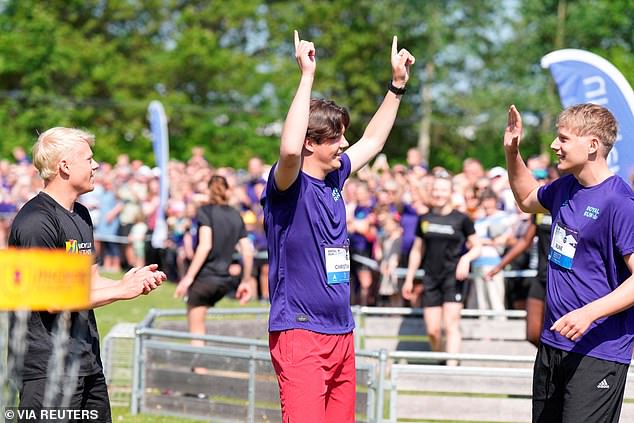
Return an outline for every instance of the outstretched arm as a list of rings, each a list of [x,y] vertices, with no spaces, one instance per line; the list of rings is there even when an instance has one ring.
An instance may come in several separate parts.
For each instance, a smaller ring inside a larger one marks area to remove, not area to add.
[[[355,172],[364,166],[378,154],[382,149],[393,126],[400,103],[402,95],[397,95],[389,90],[382,103],[365,130],[361,139],[352,146],[346,152],[351,161],[351,172]],[[415,57],[404,48],[397,52],[397,37],[394,35],[391,50],[392,84],[398,88],[404,88],[409,78],[409,66],[415,63]]]
[[[504,149],[506,158],[509,183],[519,208],[524,211],[531,213],[546,212],[547,210],[539,203],[537,195],[539,184],[525,164],[519,152],[519,146],[522,129],[522,122],[521,117],[514,105],[511,105],[508,112],[508,120],[504,135]]]
[[[311,91],[316,67],[315,56],[315,48],[312,42],[299,39],[298,31],[294,31],[295,54],[301,73],[301,78],[294,98],[287,115],[282,132],[281,139],[279,160],[274,173],[275,182],[278,190],[283,191],[290,187],[296,179],[301,168],[303,146],[308,126]]]
[[[119,300],[133,299],[142,294],[147,294],[158,287],[166,279],[166,275],[162,272],[157,270],[158,266],[155,263],[141,268],[136,267],[127,272],[121,281],[115,281],[100,276],[97,267],[93,268],[92,278],[91,303],[92,308],[103,306]]]
[[[486,274],[486,278],[490,278],[498,273],[528,249],[532,244],[536,233],[537,227],[533,222],[528,228],[524,235],[502,258],[500,263],[499,263]]]

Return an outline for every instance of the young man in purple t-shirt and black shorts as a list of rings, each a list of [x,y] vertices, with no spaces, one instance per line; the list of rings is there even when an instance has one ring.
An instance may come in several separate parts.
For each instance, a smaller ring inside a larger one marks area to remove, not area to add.
[[[629,186],[608,168],[607,157],[617,137],[617,122],[606,108],[592,104],[583,104],[566,108],[557,120],[558,135],[550,145],[558,160],[558,168],[564,176],[541,188],[518,154],[522,127],[521,118],[514,106],[510,106],[508,124],[503,139],[511,188],[521,209],[530,213],[550,212],[552,216],[551,241],[549,255],[545,320],[534,368],[533,387],[533,422],[595,423],[618,423],[628,368],[632,357],[634,333],[634,279],[632,273],[634,257],[634,194]]]
[[[350,148],[344,133],[349,124],[349,116],[346,110],[329,101],[310,98],[316,66],[313,42],[301,40],[295,30],[295,55],[301,71],[301,78],[282,131],[279,160],[273,167],[263,198],[269,258],[269,287],[271,306],[269,324],[271,358],[278,378],[283,422],[354,422],[356,376],[353,336],[354,323],[350,307],[350,264],[345,211],[341,191],[348,176],[365,165],[382,150],[394,122],[409,75],[409,67],[416,59],[405,49],[397,53],[396,36],[393,40],[391,53],[392,79],[384,100],[367,127],[361,139]]]

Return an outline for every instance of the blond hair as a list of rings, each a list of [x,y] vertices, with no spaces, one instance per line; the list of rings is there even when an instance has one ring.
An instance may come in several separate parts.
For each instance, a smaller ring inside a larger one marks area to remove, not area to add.
[[[57,165],[63,158],[73,152],[79,143],[85,142],[92,147],[95,141],[94,135],[78,129],[62,127],[54,127],[40,134],[37,141],[32,149],[33,163],[43,180],[48,181],[58,174]]]
[[[588,104],[580,104],[568,107],[560,114],[557,120],[557,128],[565,127],[573,132],[576,136],[593,136],[597,138],[604,147],[604,157],[606,157],[612,148],[616,140],[618,128],[617,122],[615,118],[609,110],[599,105],[587,103]]]

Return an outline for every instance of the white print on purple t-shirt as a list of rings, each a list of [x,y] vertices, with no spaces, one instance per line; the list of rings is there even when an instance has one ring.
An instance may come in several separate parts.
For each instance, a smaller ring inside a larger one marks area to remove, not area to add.
[[[574,230],[566,227],[562,227],[558,222],[554,227],[549,256],[550,261],[566,269],[571,269],[578,241],[577,242],[578,233]]]
[[[347,247],[325,247],[324,252],[325,250],[326,271],[328,284],[332,284],[349,283],[350,279],[350,261],[349,252]]]

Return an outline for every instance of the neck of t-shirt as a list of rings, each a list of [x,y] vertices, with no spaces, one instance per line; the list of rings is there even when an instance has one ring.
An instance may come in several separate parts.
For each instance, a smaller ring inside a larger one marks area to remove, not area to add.
[[[61,195],[55,191],[45,188],[41,191],[62,207],[70,212],[73,212],[75,202],[77,198],[67,198],[63,195]]]
[[[589,188],[600,184],[609,178],[614,175],[607,165],[606,160],[599,160],[593,165],[589,163],[578,171],[573,173],[578,182],[584,187]]]
[[[441,207],[433,207],[431,211],[435,214],[444,216],[449,214],[453,211],[453,207],[449,204],[446,205]]]

